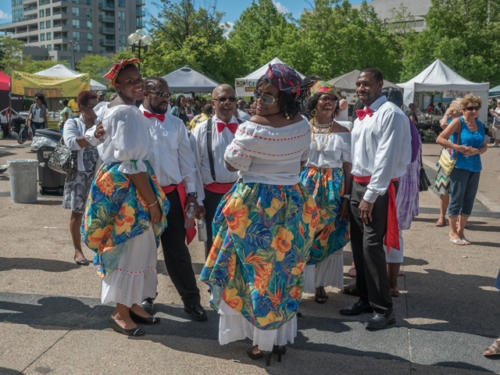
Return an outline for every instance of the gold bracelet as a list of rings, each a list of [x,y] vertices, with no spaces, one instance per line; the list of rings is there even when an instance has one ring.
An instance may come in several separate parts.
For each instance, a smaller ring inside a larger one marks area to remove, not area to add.
[[[158,204],[158,202],[156,199],[153,203],[149,204],[148,203],[148,207],[153,207]]]

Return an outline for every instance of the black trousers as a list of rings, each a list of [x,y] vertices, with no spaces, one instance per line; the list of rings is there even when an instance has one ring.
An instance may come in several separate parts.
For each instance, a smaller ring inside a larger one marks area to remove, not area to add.
[[[176,190],[166,195],[170,203],[170,209],[167,218],[168,225],[166,230],[161,234],[161,240],[167,271],[173,283],[185,304],[188,305],[200,303],[200,293],[196,283],[195,275],[193,270],[191,258],[188,248],[185,241],[184,215],[178,193]]]
[[[361,184],[354,181],[351,194],[351,206],[350,225],[351,243],[356,272],[356,286],[361,299],[369,303],[376,309],[384,310],[392,308],[392,300],[389,293],[390,288],[387,274],[385,253],[383,242],[386,231],[387,222],[388,200],[388,195],[379,196],[374,203],[372,214],[372,222],[369,224],[364,224],[360,219],[358,207],[366,191],[367,184]]]
[[[205,257],[207,258],[213,243],[212,232],[212,224],[216,210],[224,194],[222,194],[211,192],[205,189],[205,198],[203,202],[205,209],[206,213],[205,217],[207,226],[207,240],[205,244]]]

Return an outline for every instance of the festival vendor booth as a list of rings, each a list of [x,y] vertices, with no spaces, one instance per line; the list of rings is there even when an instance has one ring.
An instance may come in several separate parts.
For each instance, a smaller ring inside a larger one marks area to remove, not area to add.
[[[475,95],[480,97],[483,103],[479,113],[479,118],[483,123],[487,123],[487,110],[489,83],[475,83],[467,80],[455,72],[442,62],[441,60],[437,59],[417,76],[406,82],[397,85],[404,89],[404,104],[407,105],[415,101],[415,93],[420,92],[434,93],[437,92],[446,92],[446,96],[451,97],[461,97],[470,92]]]
[[[285,64],[279,58],[275,57],[270,61],[266,64],[261,67],[243,78],[239,78],[235,79],[236,95],[240,97],[253,97],[254,95],[255,86],[259,78],[261,78],[266,72],[270,64],[278,64],[276,63]],[[304,75],[298,72],[297,72],[303,80]]]
[[[36,75],[54,77],[78,77],[82,75],[82,73],[79,73],[61,64],[58,64],[50,68],[35,73]],[[95,91],[105,91],[107,90],[106,86],[95,80],[90,79],[90,90]]]
[[[219,85],[217,82],[194,70],[187,65],[162,77],[167,81],[170,91],[174,93],[210,93],[213,89]]]
[[[489,90],[489,97],[492,98],[500,97],[500,85],[498,86],[496,86]]]

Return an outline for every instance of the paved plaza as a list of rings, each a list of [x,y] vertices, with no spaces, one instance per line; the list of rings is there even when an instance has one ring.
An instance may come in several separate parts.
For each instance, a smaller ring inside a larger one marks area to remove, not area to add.
[[[438,214],[439,198],[430,191],[421,194],[421,212],[409,231],[405,231],[405,260],[399,280],[401,295],[394,300],[398,323],[392,328],[376,332],[366,332],[363,321],[369,317],[342,317],[337,311],[354,303],[356,298],[328,288],[329,298],[325,305],[315,303],[312,295],[305,295],[300,307],[303,317],[298,320],[298,336],[280,364],[274,358],[270,367],[265,367],[264,361],[253,361],[245,354],[250,342],[243,341],[223,346],[218,345],[218,316],[208,307],[208,288],[200,283],[202,303],[209,311],[208,322],[192,322],[184,312],[181,301],[166,272],[162,252],[158,250],[159,292],[156,308],[162,320],[160,325],[145,328],[146,336],[130,339],[111,330],[108,319],[114,307],[99,305],[100,281],[92,267],[79,267],[72,261],[73,252],[69,229],[69,211],[61,208],[61,196],[41,195],[35,204],[16,204],[11,201],[8,173],[0,174],[0,375],[27,374],[121,374],[442,374],[473,374],[500,373],[500,361],[483,358],[482,352],[500,333],[500,292],[493,286],[500,267],[500,148],[492,148],[483,157],[483,170],[476,204],[466,232],[473,246],[456,246],[448,241],[448,229],[433,226]],[[0,140],[0,166],[10,159],[37,159],[28,144],[20,145],[14,140]],[[440,149],[438,145],[424,144],[424,162],[430,176]],[[199,275],[203,265],[204,252],[202,244],[196,240],[190,247],[195,272]],[[344,252],[344,271],[348,270],[353,256],[348,245]],[[353,281],[346,276],[346,284]]]

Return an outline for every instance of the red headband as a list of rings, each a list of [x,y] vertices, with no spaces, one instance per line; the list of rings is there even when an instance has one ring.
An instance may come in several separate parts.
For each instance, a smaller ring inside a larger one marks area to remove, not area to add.
[[[117,77],[119,72],[125,67],[128,65],[135,64],[140,64],[140,60],[136,58],[132,58],[128,59],[123,59],[119,62],[118,63],[114,63],[112,67],[109,72],[104,75],[104,78],[109,79],[112,86],[116,85],[115,84],[115,81]]]

